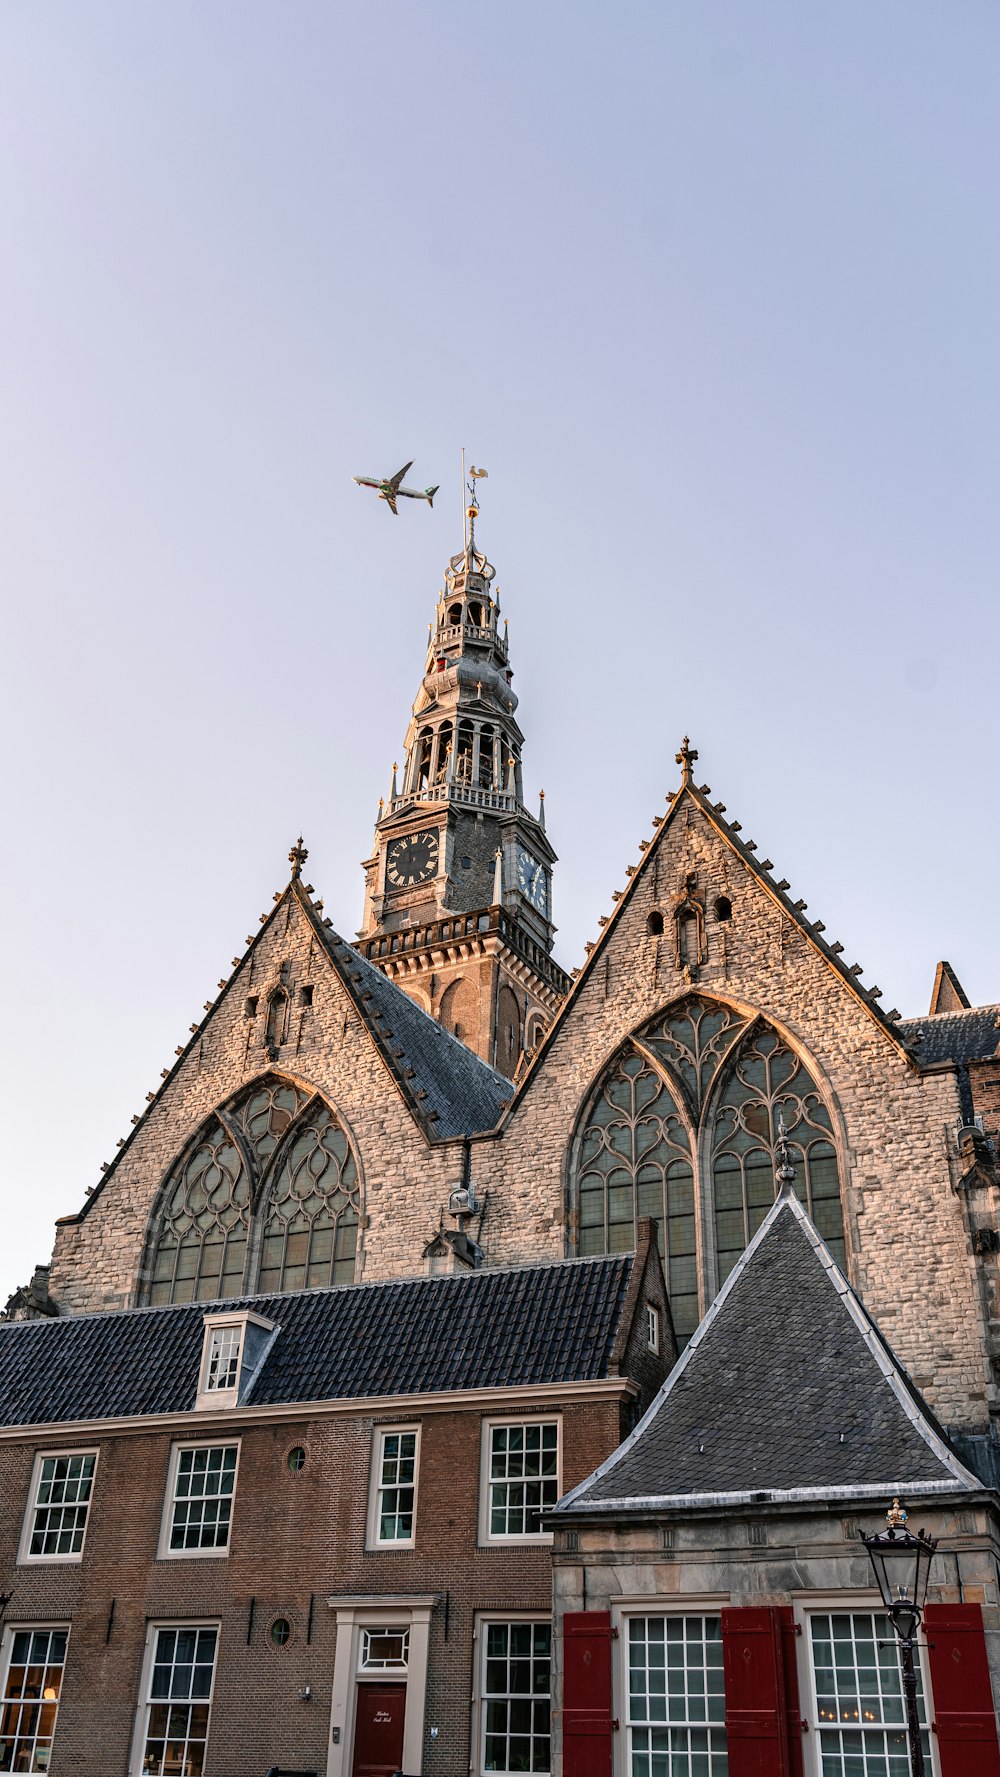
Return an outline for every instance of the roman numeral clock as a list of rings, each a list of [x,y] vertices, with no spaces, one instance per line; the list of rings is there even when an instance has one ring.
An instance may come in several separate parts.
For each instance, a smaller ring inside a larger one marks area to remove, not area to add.
[[[413,888],[431,880],[437,873],[439,849],[438,833],[432,829],[410,834],[395,840],[388,849],[386,861],[386,881],[394,888]]]

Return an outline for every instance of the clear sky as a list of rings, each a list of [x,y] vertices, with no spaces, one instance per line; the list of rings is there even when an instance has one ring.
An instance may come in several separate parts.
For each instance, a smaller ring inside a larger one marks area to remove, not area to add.
[[[993,0],[757,1],[402,3],[8,0],[0,8],[0,553],[3,585],[5,1150],[0,1198],[0,1299],[49,1255],[53,1218],[76,1209],[288,872],[287,847],[301,828],[311,852],[308,873],[343,933],[356,929],[374,813],[401,745],[442,566],[461,543],[459,448],[489,468],[479,534],[498,567],[525,737],[525,785],[546,788],[561,962],[574,966],[677,775],[673,754],[686,730],[700,750],[699,771],[893,1006],[925,1011],[937,958],[949,957],[974,1001],[1000,1000],[996,931],[1000,229],[1000,12]],[[389,515],[350,475],[391,472],[412,456],[417,484],[443,483],[438,502]]]

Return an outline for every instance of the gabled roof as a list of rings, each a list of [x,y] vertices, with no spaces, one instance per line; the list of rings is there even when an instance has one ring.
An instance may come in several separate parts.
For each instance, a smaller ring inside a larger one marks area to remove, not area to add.
[[[866,989],[859,980],[861,969],[841,961],[842,945],[825,939],[823,921],[805,918],[806,901],[791,899],[787,880],[777,877],[770,859],[758,859],[756,842],[741,839],[741,823],[726,821],[724,802],[711,803],[709,785],[696,786],[685,761],[680,789],[669,794],[667,815],[657,819],[655,836],[645,846],[639,863],[629,870],[628,887],[617,897],[613,913],[603,921],[600,938],[588,948],[588,956],[520,1083],[508,1113],[509,1117],[529,1087],[585,984],[602,960],[614,932],[639,885],[650,870],[659,847],[685,805],[692,802],[789,921],[795,925],[894,1046],[914,1066],[918,1059],[909,1053],[897,1010],[886,1013],[880,1008],[881,988]],[[686,760],[698,757],[687,753]],[[686,757],[678,753],[678,763]]]
[[[970,1002],[954,970],[948,961],[942,959],[937,965],[929,1010],[929,1015],[934,1015],[940,1012],[951,1012],[970,1008]]]
[[[103,1168],[101,1178],[78,1212],[60,1218],[61,1223],[74,1223],[84,1218],[112,1177],[146,1120],[200,1041],[215,1012],[260,943],[291,898],[301,907],[405,1103],[429,1140],[445,1140],[492,1130],[515,1091],[514,1085],[448,1032],[335,932],[301,879],[297,864],[291,880],[235,965],[174,1062],[164,1073],[160,1087],[148,1097],[146,1110],[119,1145],[115,1160]]]
[[[249,1308],[279,1328],[250,1393],[249,1407],[594,1381],[616,1374],[616,1342],[629,1307],[633,1255],[467,1274],[78,1316],[0,1325],[0,1428],[189,1412],[195,1406],[206,1312]]]
[[[413,1113],[433,1137],[443,1139],[491,1130],[514,1093],[513,1083],[482,1060],[427,1013],[351,945],[323,925],[303,893],[302,898],[341,979]]]
[[[913,1496],[978,1490],[982,1484],[961,1464],[935,1420],[836,1264],[796,1197],[784,1190],[747,1248],[643,1420],[622,1446],[556,1507],[558,1515],[631,1512],[753,1503],[881,1497],[895,1492]]]

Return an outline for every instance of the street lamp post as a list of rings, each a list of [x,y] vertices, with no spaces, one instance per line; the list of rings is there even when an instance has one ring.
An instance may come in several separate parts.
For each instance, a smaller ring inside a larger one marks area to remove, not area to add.
[[[914,1646],[923,1615],[931,1562],[937,1546],[937,1540],[929,1537],[922,1530],[915,1535],[906,1529],[907,1514],[897,1497],[886,1515],[887,1529],[876,1534],[862,1537],[874,1571],[883,1602],[899,1645],[912,1777],[926,1777],[917,1706],[917,1689]]]

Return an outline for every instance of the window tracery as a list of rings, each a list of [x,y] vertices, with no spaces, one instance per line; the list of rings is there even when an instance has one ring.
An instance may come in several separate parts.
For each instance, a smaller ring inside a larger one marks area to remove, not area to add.
[[[693,994],[654,1019],[630,1041],[611,1064],[586,1112],[575,1150],[579,1254],[632,1250],[639,1216],[650,1215],[657,1223],[675,1326],[682,1343],[699,1320],[699,1281],[706,1300],[709,1288],[721,1286],[775,1199],[774,1152],[780,1116],[796,1173],[795,1188],[839,1264],[846,1264],[838,1166],[829,1114],[818,1089],[802,1062],[769,1025]],[[695,1180],[699,1167],[704,1184],[696,1194]]]
[[[274,1292],[353,1281],[361,1205],[359,1169],[348,1136],[333,1111],[313,1094],[287,1080],[271,1077],[259,1082],[217,1113],[168,1179],[153,1232],[147,1299],[153,1305],[212,1299],[255,1291]]]
[[[355,1159],[342,1127],[326,1106],[309,1115],[287,1149],[267,1196],[258,1286],[261,1294],[352,1282],[360,1211],[359,1184]]]
[[[154,1305],[213,1299],[242,1290],[249,1225],[250,1180],[237,1144],[219,1119],[215,1119],[182,1163],[165,1205],[148,1300]]]

